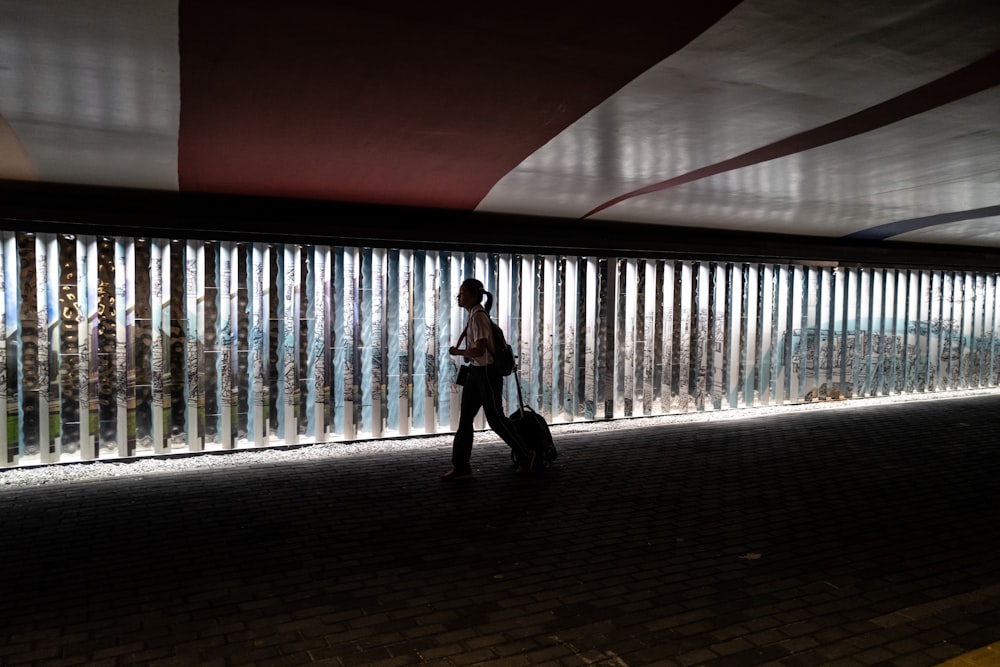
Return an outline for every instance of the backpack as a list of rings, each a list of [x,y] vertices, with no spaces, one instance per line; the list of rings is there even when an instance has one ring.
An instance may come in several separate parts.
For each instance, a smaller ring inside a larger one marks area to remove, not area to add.
[[[501,375],[505,377],[512,374],[516,366],[515,358],[511,347],[507,342],[501,327],[490,318],[489,319],[492,330],[492,336],[494,365]]]

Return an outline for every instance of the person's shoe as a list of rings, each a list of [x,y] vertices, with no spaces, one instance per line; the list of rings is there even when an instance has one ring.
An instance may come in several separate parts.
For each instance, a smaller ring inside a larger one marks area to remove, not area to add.
[[[441,475],[441,481],[455,481],[469,479],[473,476],[471,471],[463,471],[452,468]]]
[[[519,463],[515,471],[518,474],[529,474],[533,470],[535,463],[537,455],[536,451],[531,451],[529,459],[527,463]]]

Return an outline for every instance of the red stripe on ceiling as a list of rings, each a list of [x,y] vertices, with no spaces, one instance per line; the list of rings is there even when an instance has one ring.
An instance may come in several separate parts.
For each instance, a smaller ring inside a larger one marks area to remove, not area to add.
[[[683,14],[659,4],[614,5],[614,14],[530,3],[495,3],[470,10],[468,3],[409,3],[388,9],[376,2],[369,10],[332,3],[293,3],[180,0],[181,115],[178,160],[180,189],[474,210],[496,182],[546,142],[641,73],[688,43],[737,5],[739,0],[688,3]]]
[[[865,133],[982,91],[1000,84],[1000,51],[995,51],[980,60],[918,88],[846,117],[759,148],[721,162],[706,166],[664,181],[652,184],[616,197],[596,207],[580,219],[585,219],[628,199],[653,193],[725,172],[783,157]]]

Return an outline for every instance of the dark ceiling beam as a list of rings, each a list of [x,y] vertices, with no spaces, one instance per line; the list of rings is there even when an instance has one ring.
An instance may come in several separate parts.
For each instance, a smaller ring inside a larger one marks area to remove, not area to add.
[[[11,231],[257,242],[315,243],[369,247],[414,248],[522,253],[649,257],[728,262],[808,263],[950,270],[1000,270],[1000,249],[859,239],[734,232],[609,221],[567,219],[289,199],[43,184],[30,182],[0,181],[0,229]]]

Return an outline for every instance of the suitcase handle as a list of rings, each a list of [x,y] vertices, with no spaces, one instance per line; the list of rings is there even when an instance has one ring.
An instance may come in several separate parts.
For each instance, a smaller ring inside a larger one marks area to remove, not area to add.
[[[514,373],[517,390],[519,404],[518,407],[518,411],[523,418],[524,408],[525,407],[522,394],[520,379],[520,369],[518,365],[515,365]]]

